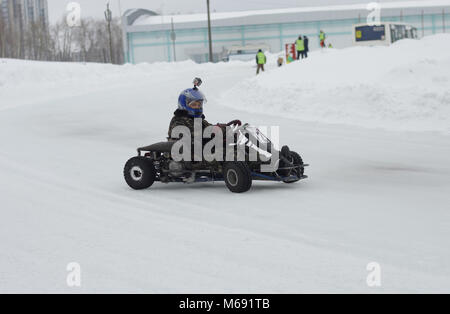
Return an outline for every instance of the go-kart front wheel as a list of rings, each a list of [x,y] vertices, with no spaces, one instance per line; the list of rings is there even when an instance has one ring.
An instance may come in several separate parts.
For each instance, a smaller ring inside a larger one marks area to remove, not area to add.
[[[242,193],[246,192],[251,188],[252,184],[252,177],[251,172],[247,164],[243,162],[227,162],[224,166],[223,171],[223,175],[227,186],[230,191],[234,193]]]
[[[294,175],[299,178],[303,177],[304,173],[304,163],[300,155],[294,151],[290,151],[288,160],[295,166],[298,167],[289,172],[289,175]],[[284,181],[284,183],[288,183],[288,184],[297,182],[299,180],[294,180],[292,181]]]
[[[133,157],[127,162],[124,168],[124,176],[125,180],[129,186],[133,189],[138,190],[146,189],[150,187],[154,183],[156,176],[156,171],[152,162],[152,161],[147,158],[143,157]]]

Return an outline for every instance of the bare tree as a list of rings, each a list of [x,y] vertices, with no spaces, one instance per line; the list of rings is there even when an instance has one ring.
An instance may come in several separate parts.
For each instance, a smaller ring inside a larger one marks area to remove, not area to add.
[[[38,60],[76,62],[92,62],[107,63],[114,59],[114,63],[121,64],[125,61],[122,46],[122,31],[119,19],[112,19],[110,24],[111,38],[111,42],[109,39],[109,32],[106,20],[100,19],[87,18],[81,20],[80,26],[76,27],[71,27],[67,25],[65,17],[64,17],[49,27],[39,22],[31,23],[18,34],[16,29],[9,27],[0,18],[0,57],[29,59]]]
[[[0,14],[0,58],[4,58],[6,50],[5,52],[6,45],[5,40],[6,28],[4,23],[2,14]]]

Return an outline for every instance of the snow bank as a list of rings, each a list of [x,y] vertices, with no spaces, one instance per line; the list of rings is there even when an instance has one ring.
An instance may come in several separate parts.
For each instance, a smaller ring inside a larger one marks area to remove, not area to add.
[[[331,123],[341,123],[369,127],[399,130],[432,131],[450,132],[450,54],[450,35],[443,34],[427,37],[419,41],[411,40],[401,41],[389,47],[354,47],[341,50],[332,49],[312,53],[309,59],[286,66],[243,81],[222,95],[221,104],[252,112],[268,112],[272,114],[295,119]]]
[[[124,65],[116,65],[89,63],[41,62],[7,59],[0,59],[0,110],[32,103],[43,102],[81,95],[96,91],[106,91],[112,88],[126,91],[137,85],[156,85],[168,92],[176,99],[179,92],[190,85],[195,75],[206,79],[215,72],[223,73],[237,71],[242,68],[247,69],[249,65],[239,61],[217,64],[197,64],[191,60],[174,63],[163,62],[150,64],[146,63],[135,65],[128,64]]]
[[[107,64],[87,63],[44,62],[40,62],[8,59],[0,59],[0,87],[9,87],[13,86],[28,87],[27,85],[37,85],[44,86],[48,84],[57,84],[87,82],[102,85],[107,81],[121,80],[123,82],[131,78],[150,76],[167,72],[182,68],[195,68],[196,64],[192,61],[188,61],[180,62],[176,64],[163,62],[150,64],[145,63],[137,65],[128,64],[121,66]]]
[[[194,78],[196,73],[208,75],[208,72],[217,71],[225,72],[236,67],[243,66],[247,67],[249,64],[241,61],[234,61],[227,63],[223,63],[213,64],[209,63],[203,64],[198,64],[190,60],[172,63],[166,62],[147,63],[118,65],[91,63],[47,62],[43,62],[9,59],[0,59],[0,91],[8,87],[13,87],[28,88],[31,86],[62,85],[66,83],[87,83],[90,85],[94,84],[102,86],[107,82],[119,81],[122,83],[136,83],[136,79],[154,78],[157,80],[164,80],[169,79],[173,82],[175,77],[185,72],[189,72],[190,77]]]
[[[312,52],[309,59],[277,68],[276,61],[279,54],[269,54],[266,72],[256,77],[254,60],[247,62],[237,61],[215,64],[197,64],[191,61],[117,66],[101,64],[35,62],[5,59],[0,59],[0,110],[13,107],[81,95],[96,91],[106,91],[112,88],[128,91],[137,85],[157,85],[175,100],[179,91],[190,85],[193,77],[199,76],[205,79],[203,88],[211,101],[210,105],[221,105],[254,113],[266,113],[294,119],[324,123],[337,123],[395,130],[434,131],[450,133],[450,34],[427,37],[419,41],[405,40],[388,47],[356,47],[339,50],[334,49]],[[233,84],[220,89],[219,93],[210,89],[212,77],[228,77],[234,73],[235,77]]]

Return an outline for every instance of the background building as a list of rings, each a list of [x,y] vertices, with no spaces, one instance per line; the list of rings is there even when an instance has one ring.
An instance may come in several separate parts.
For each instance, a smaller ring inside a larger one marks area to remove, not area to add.
[[[26,6],[28,9],[28,13],[27,18],[29,22],[40,22],[44,24],[47,28],[49,26],[48,7],[48,5],[47,0],[25,0]]]
[[[366,3],[365,4],[347,5],[270,10],[217,13],[212,13],[212,32],[215,60],[220,60],[221,52],[234,45],[263,44],[268,45],[272,52],[283,51],[285,43],[293,43],[299,34],[306,35],[310,38],[310,46],[312,50],[319,47],[318,33],[322,29],[327,33],[327,42],[331,42],[335,48],[342,48],[352,45],[352,25],[366,21],[369,12],[366,8]],[[126,11],[123,17],[124,39],[124,51],[127,61],[131,63],[165,61],[173,61],[174,55],[179,60],[193,59],[198,62],[208,62],[208,38],[206,14],[163,16],[159,15],[152,11],[141,9],[135,9]],[[443,32],[450,26],[450,1],[429,1],[420,1],[381,3],[382,21],[404,22],[414,25],[419,31],[419,36]],[[175,29],[176,39],[174,46],[171,38],[172,20]]]
[[[48,14],[48,7],[47,0],[0,0],[1,13],[3,20],[8,27],[18,32],[23,32],[25,28],[33,23],[41,22],[48,27],[49,23]]]
[[[42,58],[48,54],[49,46],[48,36],[49,32],[48,7],[47,0],[0,0],[0,58],[30,58],[35,59]]]

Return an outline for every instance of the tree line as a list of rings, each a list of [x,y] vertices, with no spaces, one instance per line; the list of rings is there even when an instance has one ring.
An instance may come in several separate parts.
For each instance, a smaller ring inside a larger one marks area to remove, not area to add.
[[[65,17],[54,24],[48,27],[39,22],[29,24],[20,31],[13,27],[9,27],[2,18],[0,13],[0,58],[12,58],[45,61],[86,62],[90,62],[123,64],[124,60],[122,38],[122,31],[119,18],[113,19],[111,23],[111,31],[112,49],[110,49],[108,26],[107,22],[101,19],[87,18],[81,19],[79,26],[71,27],[67,24]]]

